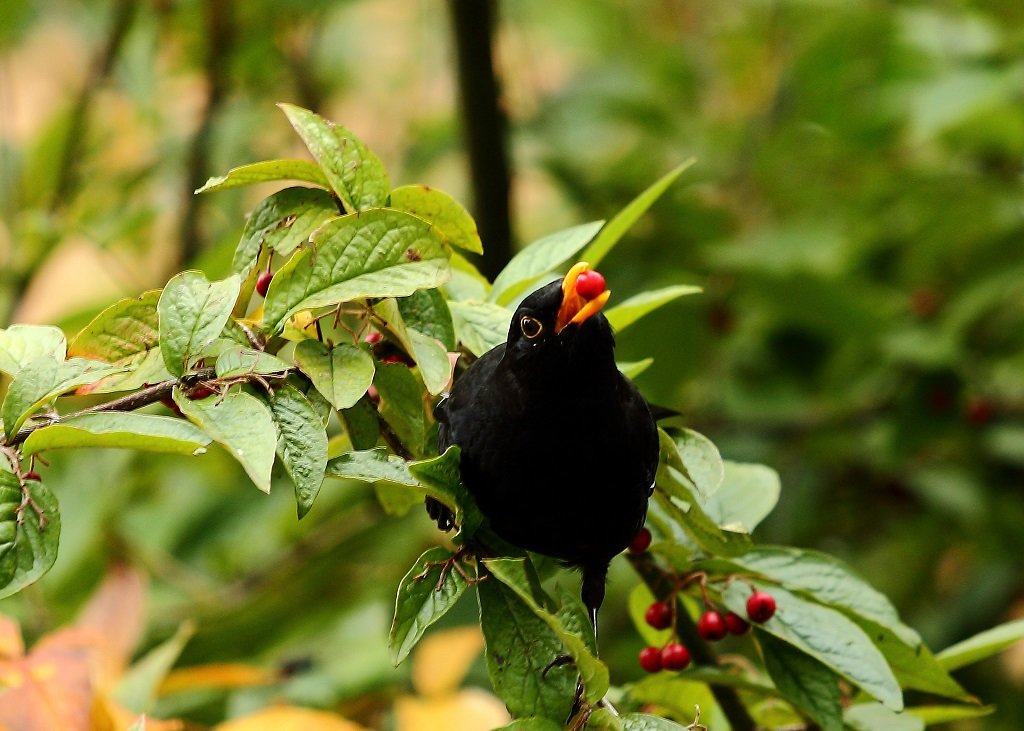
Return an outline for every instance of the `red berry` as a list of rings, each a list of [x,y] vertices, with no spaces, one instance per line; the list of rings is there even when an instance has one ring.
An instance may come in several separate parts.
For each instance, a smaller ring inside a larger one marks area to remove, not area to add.
[[[652,627],[660,630],[667,629],[672,623],[672,611],[670,606],[664,602],[655,602],[648,607],[645,614],[645,621]]]
[[[268,289],[273,278],[273,273],[268,270],[264,270],[258,276],[255,287],[257,293],[262,297],[266,297]]]
[[[23,480],[28,480],[41,481],[41,477],[36,471],[31,471],[23,475]]]
[[[214,392],[208,386],[198,385],[194,387],[187,393],[187,397],[191,400],[200,400],[211,396]]]
[[[746,606],[749,619],[754,622],[766,622],[775,614],[776,608],[776,604],[773,596],[765,592],[756,591],[748,598]]]
[[[380,342],[382,337],[380,333],[375,331],[371,331],[364,338],[364,342],[371,344],[376,344]]]
[[[724,618],[726,628],[729,633],[737,636],[745,634],[749,628],[748,622],[735,613],[729,611]]]
[[[661,663],[663,668],[669,670],[681,670],[685,668],[690,664],[691,658],[690,654],[686,647],[678,643],[670,643],[661,650]]]
[[[178,417],[185,417],[178,406],[171,397],[165,397],[160,400],[161,405],[162,404]]]
[[[635,553],[642,553],[646,551],[652,542],[652,534],[646,527],[642,527],[633,539],[628,548],[629,551]]]
[[[380,396],[378,391],[376,387],[371,384],[368,388],[366,393],[371,402],[377,405],[380,401]]]
[[[577,278],[576,283],[576,292],[585,299],[590,300],[596,298],[605,291],[605,279],[599,272],[592,270],[582,272]]]
[[[725,622],[721,614],[716,611],[710,610],[703,613],[697,624],[697,628],[700,635],[705,639],[711,641],[718,641],[726,636],[727,630]]]
[[[992,404],[988,399],[981,397],[974,397],[969,400],[966,407],[966,416],[969,423],[975,426],[982,426],[988,423],[992,419],[994,412]]]
[[[643,649],[639,654],[639,664],[647,673],[654,673],[662,670],[662,662],[661,649],[650,646]]]

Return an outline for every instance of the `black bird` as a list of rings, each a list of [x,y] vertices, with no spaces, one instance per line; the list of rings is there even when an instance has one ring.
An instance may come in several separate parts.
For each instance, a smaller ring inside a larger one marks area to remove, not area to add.
[[[614,336],[608,320],[600,311],[610,295],[598,274],[598,292],[586,285],[587,298],[577,292],[577,279],[590,268],[579,262],[561,282],[555,281],[528,295],[513,316],[506,342],[485,353],[464,372],[437,410],[440,451],[455,443],[461,448],[461,478],[498,536],[514,545],[562,560],[583,570],[582,595],[596,633],[598,609],[604,600],[606,572],[612,558],[628,546],[643,524],[658,462],[658,436],[649,406],[634,385],[618,371],[614,358]],[[428,501],[428,511],[444,531],[452,526],[451,514],[439,503]],[[592,286],[597,272],[587,275]]]

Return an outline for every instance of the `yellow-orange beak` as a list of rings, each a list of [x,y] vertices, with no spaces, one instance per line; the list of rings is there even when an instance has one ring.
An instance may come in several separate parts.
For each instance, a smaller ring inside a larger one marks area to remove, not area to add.
[[[571,323],[581,323],[601,310],[608,300],[611,294],[610,290],[606,289],[599,294],[589,299],[582,296],[577,292],[577,278],[584,272],[590,270],[590,266],[585,262],[579,262],[572,267],[566,275],[562,283],[563,298],[556,320],[556,333],[560,332]]]

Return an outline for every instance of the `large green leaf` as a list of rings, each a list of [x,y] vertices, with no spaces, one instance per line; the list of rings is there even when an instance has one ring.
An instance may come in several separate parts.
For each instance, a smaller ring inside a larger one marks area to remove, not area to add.
[[[903,688],[917,690],[928,693],[969,702],[976,700],[956,682],[924,643],[920,640],[909,642],[888,627],[871,621],[860,616],[851,614],[851,618],[861,627],[883,654]]]
[[[5,432],[8,436],[15,434],[29,417],[45,404],[53,400],[58,396],[82,385],[94,383],[107,376],[122,371],[122,367],[79,358],[72,358],[66,361],[58,361],[45,355],[23,367],[11,383],[0,411]]]
[[[661,460],[676,470],[678,475],[701,499],[705,499],[717,491],[724,477],[724,465],[717,447],[706,437],[692,429],[674,429],[670,431],[659,430],[661,453]]]
[[[362,396],[351,408],[338,410],[339,419],[348,437],[352,447],[357,450],[367,450],[373,448],[378,442],[381,431],[380,417],[376,408],[368,396]]]
[[[390,186],[384,166],[376,155],[371,151],[348,129],[325,119],[310,111],[290,104],[278,104],[304,142],[348,212],[356,212],[385,205],[390,191]]]
[[[852,731],[923,731],[925,724],[923,720],[907,712],[899,713],[881,704],[875,703],[863,703],[849,706],[844,712],[843,719],[848,729]]]
[[[268,353],[244,346],[234,344],[227,347],[220,352],[215,363],[215,371],[218,378],[229,378],[254,374],[261,375],[284,375],[292,368],[290,364]]]
[[[188,270],[177,275],[169,281],[161,294],[158,304],[161,352],[167,371],[176,376],[181,376],[194,358],[222,332],[229,318],[240,288],[239,276],[235,275],[221,281],[209,282],[203,273],[195,270]]]
[[[709,517],[720,525],[733,527],[748,533],[752,532],[777,504],[781,491],[781,482],[776,471],[765,465],[740,463],[724,461],[724,475],[720,487],[706,502],[704,507]]]
[[[429,222],[436,227],[451,245],[476,253],[483,253],[483,248],[475,221],[464,207],[447,193],[424,185],[408,185],[394,189],[390,195],[390,207],[410,213]]]
[[[373,382],[375,367],[373,359],[366,351],[351,344],[340,344],[330,349],[318,340],[304,340],[296,346],[293,357],[298,367],[311,381],[324,398],[337,409],[347,409],[353,406],[362,396]]]
[[[474,355],[478,357],[500,344],[506,341],[510,323],[513,313],[508,308],[488,302],[467,301],[469,302],[448,302],[459,342]]]
[[[294,250],[307,241],[312,233],[329,219],[339,215],[339,209],[331,194],[323,190],[305,187],[291,187],[277,192],[262,200],[247,220],[241,239],[235,250],[231,268],[243,277],[247,276],[257,262],[261,249],[269,249],[282,256],[290,256]]]
[[[710,728],[716,728],[716,722],[724,720],[708,685],[702,682],[695,682],[687,678],[689,672],[681,674],[664,672],[651,675],[627,687],[628,698],[635,707],[650,705],[671,709],[678,718],[695,717],[697,707],[701,708],[701,722]],[[651,724],[660,721],[671,723],[665,720],[647,716],[643,719]],[[657,725],[648,727],[657,730]],[[641,714],[628,714],[634,716]]]
[[[702,292],[701,287],[686,285],[677,285],[638,294],[605,311],[606,316],[615,331],[622,331],[641,318],[658,308],[682,296]]]
[[[222,397],[215,395],[203,399],[191,400],[175,388],[174,400],[185,415],[218,443],[222,444],[243,467],[250,478],[261,491],[269,493],[271,484],[271,474],[277,441],[277,434],[271,413],[267,406],[257,398],[245,392],[234,390]]]
[[[656,181],[632,201],[605,226],[586,250],[581,258],[596,267],[607,254],[640,217],[668,188],[682,173],[697,161],[694,157],[682,163]]]
[[[820,725],[822,731],[842,731],[843,726],[840,688],[835,674],[818,661],[787,643],[775,638],[770,634],[757,630],[757,636],[767,672],[784,698],[792,703]]]
[[[209,178],[203,186],[197,189],[195,194],[240,187],[265,182],[283,180],[299,180],[308,182],[327,188],[331,186],[319,166],[307,160],[282,159],[257,162],[234,168],[224,175]]]
[[[594,238],[604,222],[598,221],[576,226],[547,236],[531,244],[516,254],[494,280],[490,300],[506,306],[545,274],[550,272],[576,254]]]
[[[422,390],[419,382],[408,367],[399,363],[377,364],[374,376],[374,383],[380,395],[379,413],[404,445],[415,455],[421,455],[425,447],[426,423]]]
[[[539,716],[563,723],[570,711],[577,678],[576,669],[566,665],[552,667],[545,672],[549,665],[564,652],[562,643],[552,628],[529,607],[512,588],[492,577],[477,584],[480,612],[480,622],[486,644],[486,662],[493,689],[506,705],[513,716]]]
[[[884,657],[860,628],[843,614],[835,610],[803,599],[778,586],[758,586],[774,596],[778,608],[775,616],[761,626],[763,630],[790,644],[821,662],[893,710],[903,709],[903,700],[899,685]],[[721,597],[728,609],[744,617],[746,610],[746,601],[751,592],[747,585],[736,582],[725,589]]]
[[[48,450],[75,448],[121,448],[155,452],[190,455],[203,453],[211,440],[205,433],[192,424],[179,418],[137,413],[115,412],[82,413],[52,425],[37,429],[24,441],[23,452],[25,456]]]
[[[370,483],[383,482],[423,491],[419,481],[409,472],[406,461],[390,453],[383,446],[373,449],[347,452],[329,461],[326,468],[326,475],[333,478],[352,479]]]
[[[48,571],[56,559],[60,535],[61,525],[58,502],[42,481],[27,480],[22,488],[16,475],[0,465],[0,599],[10,596],[36,581]],[[24,489],[32,500],[21,509]]]
[[[489,559],[484,561],[489,572],[516,593],[519,597],[550,629],[560,641],[568,655],[572,657],[583,681],[585,689],[585,698],[594,704],[603,697],[609,688],[609,679],[608,668],[591,651],[583,636],[568,630],[562,623],[557,615],[551,612],[538,601],[527,572],[526,563],[527,559],[517,558]]]
[[[441,565],[454,554],[442,547],[433,547],[422,554],[400,583],[397,594],[394,618],[389,637],[389,647],[393,663],[397,666],[404,660],[422,637],[428,627],[445,615],[459,600],[467,588],[467,582],[455,567],[449,564],[444,570]]]
[[[476,300],[481,301],[486,300],[491,290],[491,283],[484,275],[480,273],[476,266],[458,252],[454,251],[451,260],[452,274],[451,279],[443,286],[444,294],[449,300],[462,301]]]
[[[996,711],[996,706],[958,705],[935,705],[933,706],[919,706],[908,708],[905,712],[919,718],[928,726],[984,717],[992,714]]]
[[[325,429],[315,408],[300,390],[289,384],[283,384],[275,389],[269,401],[271,412],[279,434],[278,452],[285,468],[294,483],[298,518],[303,518],[311,507],[323,483],[328,459],[328,439]]]
[[[952,671],[964,666],[969,665],[999,653],[1024,639],[1024,619],[1017,619],[984,631],[945,649],[937,654],[937,659],[946,670]]]
[[[65,358],[67,345],[64,333],[58,328],[51,326],[16,324],[6,329],[0,329],[0,371],[13,377],[17,375],[24,366],[40,358],[46,358],[62,362]]]
[[[397,301],[391,297],[379,303],[374,307],[374,311],[385,324],[385,329],[414,359],[418,367],[420,375],[429,393],[435,395],[440,394],[451,380],[453,365],[448,357],[447,350],[441,341],[424,333],[407,326],[401,313]]]
[[[751,543],[748,535],[722,529],[706,515],[692,490],[677,471],[667,465],[663,465],[659,468],[656,480],[657,488],[655,499],[657,506],[672,523],[682,529],[699,548],[710,554],[720,556],[733,556],[743,553],[750,548]]]
[[[447,351],[454,351],[457,344],[450,309],[444,296],[439,289],[417,290],[412,295],[397,299],[398,307],[406,326],[440,341]]]
[[[418,289],[433,288],[444,283],[450,275],[449,258],[451,252],[436,230],[428,223],[405,212],[388,209],[373,209],[329,220],[312,236],[316,248],[299,251],[273,277],[265,302],[264,322],[276,331],[280,331],[289,317],[299,310],[322,307],[365,297],[408,296]]]
[[[673,721],[657,716],[641,713],[631,713],[621,716],[621,720],[623,731],[686,731],[686,727]]]

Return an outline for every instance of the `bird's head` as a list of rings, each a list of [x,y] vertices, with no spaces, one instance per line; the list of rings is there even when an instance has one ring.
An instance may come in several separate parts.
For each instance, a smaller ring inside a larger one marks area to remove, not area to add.
[[[561,281],[555,281],[537,290],[526,297],[514,313],[507,338],[506,355],[515,364],[544,363],[546,372],[577,362],[595,364],[599,361],[613,362],[614,341],[610,325],[600,311],[612,293],[604,287],[604,278],[583,261],[574,265]]]

